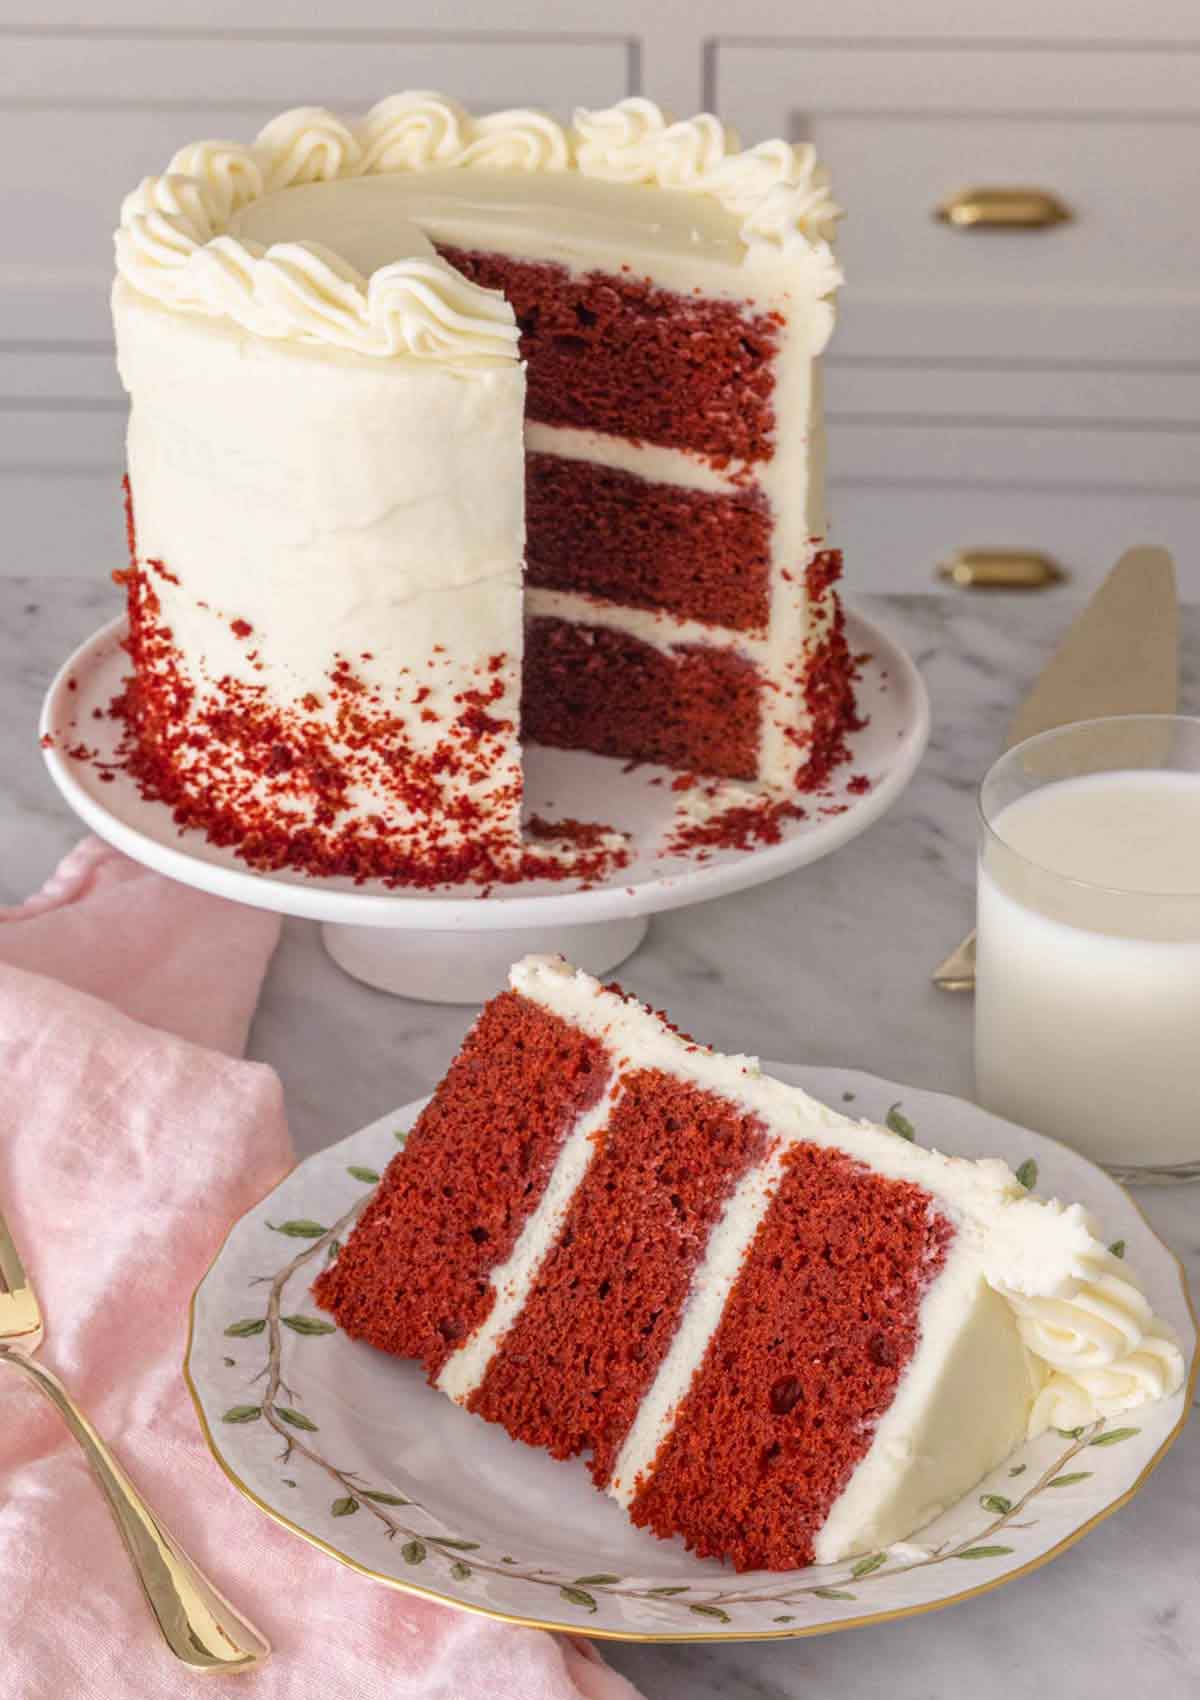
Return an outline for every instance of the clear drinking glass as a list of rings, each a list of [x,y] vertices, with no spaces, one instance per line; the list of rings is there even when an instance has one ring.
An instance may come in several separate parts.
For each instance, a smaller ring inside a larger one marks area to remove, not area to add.
[[[1200,719],[1180,716],[1123,716],[1074,724],[1039,735],[1009,750],[990,770],[981,786],[975,1025],[977,1097],[986,1108],[1066,1142],[1125,1180],[1163,1183],[1200,1177]]]

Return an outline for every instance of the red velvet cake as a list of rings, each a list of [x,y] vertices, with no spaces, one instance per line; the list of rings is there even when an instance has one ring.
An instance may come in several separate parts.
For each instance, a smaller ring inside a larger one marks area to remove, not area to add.
[[[773,140],[749,148],[708,113],[676,124],[641,97],[561,123],[530,110],[473,116],[445,97],[418,91],[388,97],[355,123],[314,107],[279,114],[252,143],[190,143],[124,201],[113,308],[121,376],[130,396],[130,681],[116,708],[127,724],[127,763],[144,793],[257,866],[421,885],[603,874],[624,858],[619,832],[589,850],[530,838],[523,815],[522,739],[757,785],[767,806],[825,783],[855,722],[852,667],[834,587],[841,559],[825,540],[819,362],[840,277],[829,243],[837,210],[810,147]]]
[[[341,1253],[316,1283],[316,1298],[350,1335],[421,1365],[431,1383],[476,1414],[558,1459],[585,1456],[595,1484],[618,1499],[634,1523],[742,1568],[783,1569],[836,1559],[905,1537],[963,1494],[1037,1428],[1119,1410],[1177,1387],[1183,1364],[1122,1265],[1100,1244],[1080,1207],[1036,1201],[1002,1163],[948,1159],[873,1125],[853,1122],[762,1073],[752,1058],[724,1057],[681,1036],[662,1017],[555,958],[529,957],[513,969],[510,988],[487,1006]],[[1130,1319],[1097,1345],[1096,1304]]]

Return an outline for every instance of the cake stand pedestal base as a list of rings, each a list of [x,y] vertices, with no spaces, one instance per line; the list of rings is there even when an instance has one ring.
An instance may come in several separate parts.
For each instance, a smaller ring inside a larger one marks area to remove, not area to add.
[[[323,944],[334,962],[350,976],[382,991],[422,1001],[449,1004],[483,1004],[506,982],[509,966],[528,953],[560,953],[577,967],[602,977],[631,955],[645,939],[649,924],[647,917],[636,916],[607,922],[474,932],[458,930],[417,931],[330,923],[322,925]]]

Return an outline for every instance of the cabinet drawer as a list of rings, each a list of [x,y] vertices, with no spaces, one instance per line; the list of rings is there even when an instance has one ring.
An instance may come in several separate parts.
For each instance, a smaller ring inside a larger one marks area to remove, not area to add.
[[[715,97],[722,112],[749,136],[775,131],[812,140],[832,170],[836,195],[849,208],[838,242],[850,282],[837,350],[854,354],[1171,362],[1187,337],[1200,346],[1200,228],[1189,212],[1200,184],[1200,52],[1119,50],[876,45],[856,47],[742,41],[717,43],[714,52]],[[1041,230],[956,229],[935,219],[934,210],[958,189],[1027,184],[1055,193],[1073,213],[1071,221]]]
[[[1200,494],[1150,493],[1118,489],[1080,491],[961,489],[913,479],[898,486],[870,480],[834,480],[831,492],[833,533],[846,561],[845,590],[850,600],[869,592],[947,593],[974,599],[980,606],[1003,605],[1010,594],[1049,599],[1091,592],[1125,549],[1139,543],[1156,543],[1171,548],[1176,560],[1181,599],[1200,601]],[[937,566],[966,550],[999,549],[1048,555],[1070,575],[1061,586],[1046,590],[999,593],[978,589],[953,590],[937,574]]]

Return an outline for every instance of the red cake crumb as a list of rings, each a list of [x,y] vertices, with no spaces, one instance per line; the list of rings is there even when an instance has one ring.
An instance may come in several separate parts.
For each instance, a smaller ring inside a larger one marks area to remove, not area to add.
[[[253,626],[241,617],[233,619],[230,623],[234,635],[243,639],[249,637],[253,631]]]
[[[715,495],[653,482],[619,470],[549,454],[533,453],[526,456],[527,581],[533,585],[593,596],[638,608],[666,611],[677,616],[739,630],[765,630],[769,614],[770,513],[759,491]]]
[[[840,602],[835,599],[833,620],[825,636],[808,659],[804,690],[809,729],[800,741],[807,755],[794,777],[796,791],[813,792],[825,785],[836,768],[851,757],[846,737],[867,724],[858,714],[854,689],[861,661],[850,653],[845,634],[845,614]],[[825,549],[816,554],[806,570],[806,585],[811,610],[820,610],[842,572],[841,551]]]
[[[720,1097],[648,1069],[630,1075],[558,1238],[539,1271],[524,1305],[467,1408],[503,1425],[510,1434],[561,1459],[590,1450],[590,1471],[599,1486],[606,1482],[625,1434],[670,1342],[709,1232],[739,1177],[766,1152],[764,1126]]]
[[[507,761],[510,724],[490,711],[504,691],[494,656],[484,666],[479,686],[457,694],[457,712],[432,753],[412,747],[402,714],[382,704],[378,688],[367,685],[344,656],[334,659],[326,695],[288,706],[271,705],[261,686],[227,677],[211,682],[202,697],[188,676],[149,575],[135,563],[113,577],[127,589],[132,670],[110,712],[125,724],[118,759],[145,798],[167,804],[179,829],[197,828],[215,845],[232,848],[249,866],[266,871],[282,869],[425,888],[458,883],[511,884],[527,878],[595,879],[628,862],[626,850],[584,845],[569,862],[516,843],[479,819],[479,804],[461,793],[455,780],[486,778]],[[364,770],[397,802],[426,816],[418,826],[396,829],[379,813],[365,822],[355,815],[352,793]],[[520,770],[513,765],[507,791],[497,788],[495,805],[521,797]],[[444,842],[451,823],[464,832],[460,842]]]
[[[679,1533],[698,1555],[729,1558],[736,1568],[791,1569],[812,1562],[813,1539],[867,1448],[917,1343],[920,1299],[944,1264],[955,1231],[922,1188],[878,1176],[843,1153],[801,1143],[786,1154],[784,1175],[676,1421],[630,1511],[633,1522],[665,1537]]]
[[[867,775],[863,774],[852,775],[847,783],[846,788],[847,792],[853,795],[866,795],[871,789],[871,780]]]
[[[700,849],[721,849],[750,850],[756,847],[780,842],[786,822],[806,818],[806,810],[790,800],[766,795],[749,803],[732,804],[718,809],[706,819],[698,821],[682,820],[671,830],[661,854],[682,854]],[[709,794],[715,800],[719,793],[710,789]]]
[[[521,723],[527,737],[543,744],[644,760],[730,778],[754,778],[757,769],[760,681],[755,665],[727,651],[680,644],[667,654],[628,635],[598,626],[584,626],[539,616],[527,622]]]
[[[697,301],[653,286],[650,281],[596,271],[578,279],[561,266],[441,245],[440,255],[474,282],[503,293],[513,306],[521,332],[521,355],[528,363],[527,418],[540,423],[604,431],[625,439],[698,452],[718,462],[765,460],[774,451],[773,368],[783,322],[777,314],[756,312],[747,304],[710,299]]]
[[[432,1382],[456,1347],[485,1320],[495,1297],[487,1281],[488,1270],[507,1259],[525,1222],[537,1206],[564,1137],[604,1091],[610,1067],[599,1044],[515,993],[505,992],[488,1005],[402,1149],[391,1162],[376,1193],[346,1246],[317,1280],[313,1294],[349,1334],[392,1353],[420,1360]]]
[[[613,833],[614,829],[601,823],[585,822],[569,816],[555,822],[534,813],[526,822],[524,829],[527,837],[535,841],[565,841],[581,848],[593,848],[601,845],[606,836]]]

